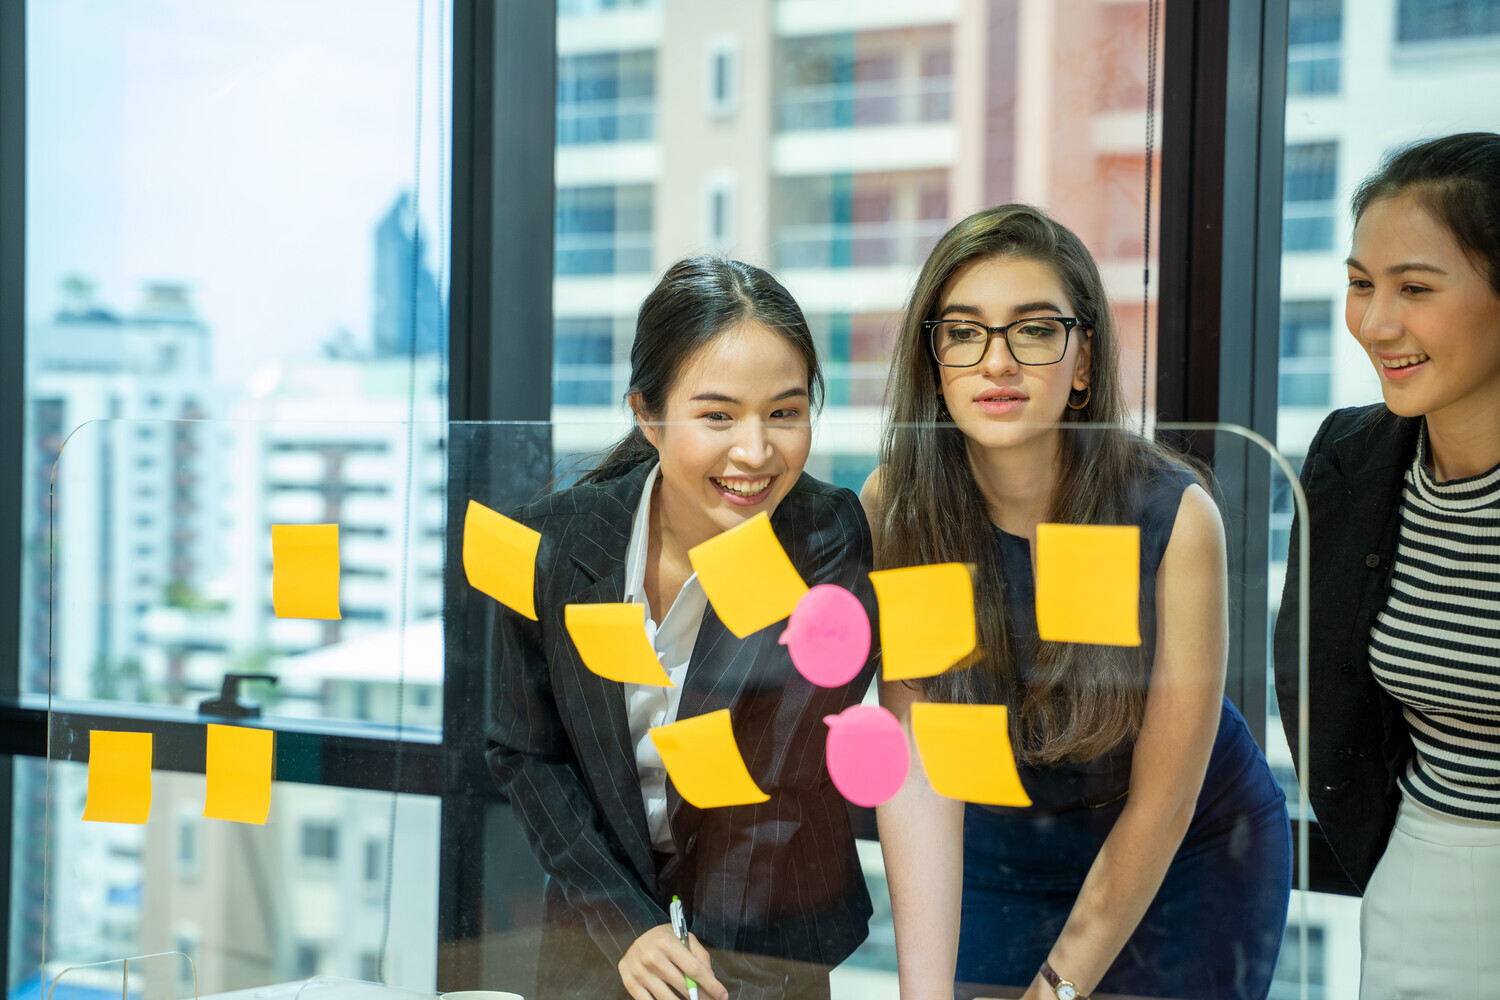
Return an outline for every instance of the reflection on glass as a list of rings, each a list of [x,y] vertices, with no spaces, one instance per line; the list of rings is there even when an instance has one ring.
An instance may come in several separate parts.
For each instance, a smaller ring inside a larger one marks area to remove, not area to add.
[[[194,707],[219,691],[226,672],[249,674],[242,698],[260,705],[267,716],[346,719],[433,730],[441,727],[443,562],[447,462],[445,425],[385,423],[295,424],[269,422],[95,421],[74,431],[51,476],[49,504],[39,527],[38,612],[40,647],[23,675],[23,692],[59,696]],[[338,524],[338,619],[278,618],[272,600],[271,527],[283,524]],[[408,533],[412,550],[402,591],[402,546]],[[414,479],[409,502],[404,482],[409,461]],[[275,686],[254,683],[257,674],[277,677]]]
[[[384,976],[392,984],[431,991],[436,982],[439,805],[436,799],[401,796],[392,827],[390,794],[275,783],[269,822],[263,827],[203,819],[204,777],[163,771],[155,772],[151,820],[142,826],[81,822],[87,765],[18,757],[13,767],[18,794],[12,833],[21,863],[13,872],[12,912],[23,918],[12,926],[9,979],[11,997],[42,997],[37,971],[45,939],[48,981],[64,966],[181,949],[196,962],[201,995],[321,975],[380,980],[381,933],[386,933]],[[394,865],[390,900],[385,894],[387,856]]]

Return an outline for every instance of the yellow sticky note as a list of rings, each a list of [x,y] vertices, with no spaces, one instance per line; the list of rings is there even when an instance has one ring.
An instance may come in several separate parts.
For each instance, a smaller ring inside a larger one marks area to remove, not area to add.
[[[337,524],[302,524],[298,525],[272,525],[273,570],[272,575],[273,606],[277,618],[340,619],[339,594],[340,567]]]
[[[206,787],[204,817],[264,825],[267,820],[271,799],[274,753],[274,733],[270,730],[245,727],[211,724],[207,726]]]
[[[86,821],[145,824],[149,816],[152,799],[151,773],[154,736],[148,732],[123,732],[90,730],[86,805],[82,818]]]
[[[531,620],[537,620],[534,602],[535,562],[541,539],[540,533],[471,499],[468,505],[465,518],[462,556],[465,572],[470,585]]]
[[[938,675],[971,654],[976,644],[973,588],[970,569],[959,562],[876,571],[869,574],[878,599],[884,680],[893,681]]]
[[[645,605],[625,603],[570,604],[565,607],[565,625],[588,669],[599,676],[619,682],[649,685],[674,686],[658,659],[645,630]]]
[[[777,539],[767,514],[761,513],[691,549],[688,555],[706,595],[723,623],[737,638],[743,638],[789,616],[808,589]]]
[[[650,729],[649,734],[675,787],[685,800],[699,809],[764,802],[769,798],[754,782],[739,751],[732,728],[729,710],[724,709]]]
[[[1140,550],[1138,526],[1047,524],[1037,525],[1036,552],[1036,611],[1039,635],[1042,640],[1138,647],[1141,643],[1139,628]]]
[[[1030,806],[1031,802],[1020,781],[1009,738],[1007,708],[1003,705],[980,705],[916,702],[911,707],[912,731],[930,786],[941,795],[969,802],[1006,806]]]

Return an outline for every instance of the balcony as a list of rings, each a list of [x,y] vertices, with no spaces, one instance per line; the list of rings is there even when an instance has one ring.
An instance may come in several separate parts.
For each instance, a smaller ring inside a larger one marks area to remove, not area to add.
[[[783,131],[884,126],[915,123],[944,122],[951,120],[953,83],[951,76],[932,76],[905,80],[879,80],[794,86],[783,89],[777,98],[777,129]]]
[[[645,141],[654,138],[655,110],[655,97],[641,97],[559,101],[556,114],[557,140],[558,145],[572,145]]]
[[[650,272],[651,268],[652,236],[650,231],[606,231],[593,233],[587,232],[559,233],[555,235],[555,268],[558,275],[588,275]]]
[[[913,267],[921,262],[949,226],[944,219],[845,223],[821,223],[783,226],[777,229],[772,250],[775,267],[787,269],[818,268],[870,268]]]

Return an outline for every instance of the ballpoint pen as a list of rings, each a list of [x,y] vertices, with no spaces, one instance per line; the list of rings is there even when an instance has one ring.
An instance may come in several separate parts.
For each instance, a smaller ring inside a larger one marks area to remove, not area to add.
[[[670,906],[670,916],[673,932],[685,947],[688,947],[688,931],[682,903],[677,895],[673,895]],[[699,1000],[697,984],[690,976],[685,976],[686,984],[688,990],[689,1000]]]

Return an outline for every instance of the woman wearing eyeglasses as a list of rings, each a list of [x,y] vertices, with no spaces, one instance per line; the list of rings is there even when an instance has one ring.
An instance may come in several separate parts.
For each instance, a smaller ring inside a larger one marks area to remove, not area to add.
[[[1290,830],[1283,795],[1241,716],[1223,695],[1227,649],[1225,549],[1220,514],[1196,475],[1156,445],[1121,429],[1065,431],[1077,423],[1119,423],[1125,418],[1112,320],[1097,267],[1077,236],[1035,208],[1008,204],[963,219],[941,239],[925,263],[908,306],[893,359],[880,467],[863,490],[881,567],[960,561],[973,566],[979,649],[969,666],[920,682],[882,684],[881,701],[907,724],[913,702],[1005,703],[1028,809],[969,805],[934,793],[920,766],[878,815],[896,926],[902,998],[974,995],[969,985],[1026,987],[1025,1000],[1069,1000],[1095,992],[1193,998],[1263,998],[1268,992],[1282,935],[1290,887]],[[1035,531],[1041,522],[1139,525],[1141,647],[1042,642],[1037,635],[1033,578]]]

